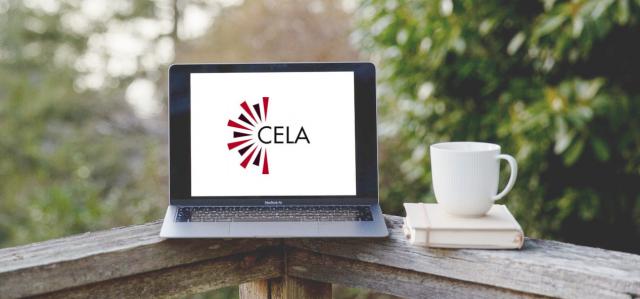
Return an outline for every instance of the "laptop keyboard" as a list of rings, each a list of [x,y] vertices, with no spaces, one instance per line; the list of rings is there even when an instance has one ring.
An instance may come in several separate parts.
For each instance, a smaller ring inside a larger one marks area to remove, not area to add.
[[[373,221],[372,214],[369,206],[278,206],[274,207],[256,206],[239,206],[235,207],[179,207],[177,213],[176,222],[288,222],[345,221]]]

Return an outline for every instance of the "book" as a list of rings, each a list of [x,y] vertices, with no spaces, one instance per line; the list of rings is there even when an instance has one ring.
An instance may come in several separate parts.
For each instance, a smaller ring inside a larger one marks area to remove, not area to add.
[[[437,204],[411,203],[405,203],[406,216],[404,220],[404,233],[412,244],[443,248],[469,248],[492,249],[518,249],[522,247],[524,239],[523,231],[518,223],[509,211],[506,206],[495,204],[485,216],[472,218],[454,216],[447,213]]]

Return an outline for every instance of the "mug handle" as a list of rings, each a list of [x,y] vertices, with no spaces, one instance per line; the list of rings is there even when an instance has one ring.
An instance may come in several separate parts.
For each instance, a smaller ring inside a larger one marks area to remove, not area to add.
[[[516,160],[511,156],[506,154],[501,154],[497,156],[497,159],[503,159],[507,161],[509,163],[510,167],[510,175],[509,180],[503,191],[498,194],[491,199],[495,201],[498,200],[502,198],[511,190],[515,183],[518,169]]]

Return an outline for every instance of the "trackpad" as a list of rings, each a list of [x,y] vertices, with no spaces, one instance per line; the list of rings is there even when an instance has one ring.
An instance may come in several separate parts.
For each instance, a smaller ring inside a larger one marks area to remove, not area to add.
[[[277,237],[300,236],[316,236],[318,232],[318,222],[232,222],[230,226],[230,234],[234,237]]]

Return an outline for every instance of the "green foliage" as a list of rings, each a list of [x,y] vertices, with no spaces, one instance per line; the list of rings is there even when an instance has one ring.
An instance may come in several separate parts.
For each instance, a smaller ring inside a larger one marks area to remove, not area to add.
[[[86,51],[90,34],[104,30],[104,24],[94,24],[92,31],[82,34],[64,27],[62,19],[80,9],[78,2],[62,2],[57,10],[49,11],[27,8],[20,1],[0,2],[0,104],[0,247],[26,243],[92,230],[146,221],[160,216],[160,207],[165,203],[162,176],[164,163],[160,158],[161,141],[148,134],[135,120],[128,105],[122,100],[123,88],[131,78],[115,78],[112,86],[99,90],[81,90],[76,83],[81,74],[75,67],[75,59]],[[117,15],[113,18],[124,18],[141,15],[145,5],[132,8],[130,15]]]
[[[368,49],[379,63],[381,190],[385,212],[401,213],[403,201],[435,201],[431,189],[428,145],[446,140],[482,140],[502,144],[504,152],[514,154],[520,165],[519,179],[506,201],[531,236],[552,238],[638,252],[640,248],[631,241],[640,238],[640,112],[640,0],[509,1],[434,1],[364,0],[358,13],[360,28],[354,35],[360,47]],[[127,22],[166,21],[169,16],[152,1],[120,2],[118,11],[84,26],[70,26],[68,22],[83,11],[83,0],[37,1],[0,0],[0,185],[0,247],[26,243],[84,231],[141,222],[159,217],[166,201],[166,172],[162,139],[146,130],[123,99],[125,89],[134,77],[150,77],[154,80],[164,80],[147,60],[138,59],[138,73],[108,78],[100,89],[82,88],[78,83],[88,71],[77,64],[93,39],[111,24],[126,27]],[[58,8],[33,8],[37,3]],[[159,40],[176,34],[164,32]]]
[[[364,0],[359,16],[360,28],[355,34],[358,42],[370,51],[379,64],[379,80],[381,124],[381,189],[385,210],[401,213],[401,201],[434,201],[431,185],[428,146],[436,142],[452,140],[474,140],[501,143],[504,152],[514,154],[521,169],[516,186],[504,202],[512,209],[530,236],[554,238],[617,249],[640,252],[639,245],[629,241],[640,239],[640,88],[640,2],[623,0],[527,1],[398,1]]]

